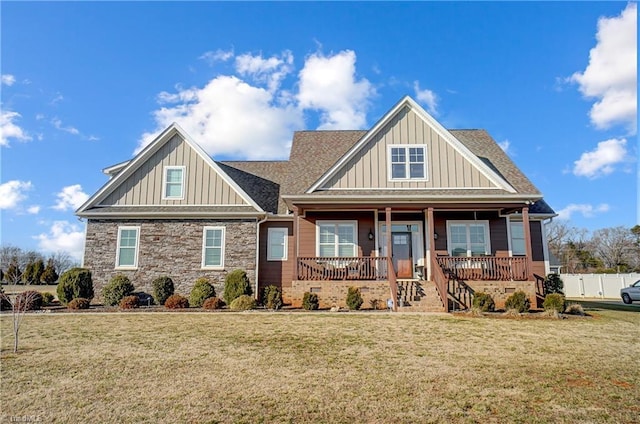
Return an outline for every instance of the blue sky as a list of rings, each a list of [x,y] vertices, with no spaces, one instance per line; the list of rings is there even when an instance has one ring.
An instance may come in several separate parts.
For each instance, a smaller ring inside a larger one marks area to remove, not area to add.
[[[101,169],[128,159],[169,123],[176,121],[216,159],[286,159],[293,130],[369,128],[403,96],[410,95],[447,128],[485,128],[544,194],[547,201],[570,225],[591,230],[622,225],[630,227],[638,223],[637,54],[637,11],[635,2],[526,2],[522,3],[428,2],[259,3],[215,2],[6,2],[1,2],[1,94],[0,183],[1,243],[48,253],[63,250],[80,259],[85,225],[75,217],[74,210],[108,180]]]

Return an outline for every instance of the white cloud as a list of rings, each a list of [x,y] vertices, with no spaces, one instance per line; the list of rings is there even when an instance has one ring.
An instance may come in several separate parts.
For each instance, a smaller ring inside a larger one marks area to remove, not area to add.
[[[14,84],[16,80],[14,76],[10,74],[2,74],[0,77],[1,84],[4,85],[10,86]]]
[[[505,141],[499,142],[497,143],[500,148],[506,153],[508,153],[511,145],[510,146],[510,141],[507,139],[503,140]]]
[[[241,55],[236,57],[236,70],[242,77],[251,76],[256,83],[266,83],[269,91],[274,92],[279,89],[282,81],[293,69],[293,56],[290,51],[286,51],[279,57],[273,56],[269,58],[265,59],[261,55],[257,56],[246,54]]]
[[[219,49],[215,51],[207,51],[198,58],[207,61],[211,65],[217,62],[223,62],[227,61],[233,57],[234,55],[233,49],[228,51],[223,50]]]
[[[25,193],[33,188],[32,182],[28,181],[11,180],[0,185],[0,210],[4,210],[13,209],[19,206],[20,203],[27,198]]]
[[[573,214],[577,213],[582,215],[584,217],[589,218],[593,217],[597,214],[603,213],[609,211],[610,208],[608,204],[602,204],[595,206],[588,204],[570,204],[558,212],[558,219],[565,220],[569,220]]]
[[[595,150],[583,153],[579,160],[575,161],[573,171],[574,175],[579,176],[584,176],[593,179],[612,173],[615,169],[615,165],[624,161],[627,154],[626,145],[627,139],[610,139],[598,143]]]
[[[75,210],[79,208],[89,197],[89,195],[83,192],[81,185],[77,184],[75,185],[67,186],[62,189],[63,190],[56,194],[58,199],[56,205],[52,207],[57,210],[65,211],[70,209]]]
[[[8,147],[10,139],[26,142],[32,139],[21,127],[17,125],[14,121],[21,117],[19,113],[7,110],[3,110],[0,114],[0,146]]]
[[[56,117],[51,120],[51,122],[56,129],[67,132],[74,135],[78,135],[80,131],[76,128],[72,126],[63,126],[62,121],[58,118]]]
[[[421,90],[418,81],[414,81],[414,88],[416,100],[426,106],[429,113],[433,115],[437,115],[437,106],[438,98],[436,94],[431,90],[427,89]]]
[[[85,233],[78,225],[69,223],[68,221],[55,221],[51,227],[48,234],[42,233],[34,237],[38,242],[39,247],[42,251],[54,253],[61,251],[65,252],[78,261],[82,260]]]
[[[40,211],[41,207],[38,205],[31,205],[27,210],[28,213],[33,215],[37,215]]]
[[[375,94],[375,89],[369,81],[364,78],[357,80],[355,67],[356,57],[355,53],[349,49],[330,56],[323,56],[320,52],[306,58],[305,64],[299,75],[299,92],[298,97],[300,108],[319,110],[321,123],[318,129],[357,129],[366,127],[366,114],[369,103],[369,98]]]
[[[582,73],[578,72],[569,77],[569,81],[579,84],[580,91],[588,98],[598,99],[590,111],[590,117],[593,124],[600,129],[607,129],[616,124],[625,124],[633,135],[637,132],[637,3],[629,3],[623,12],[618,16],[610,18],[602,17],[598,20],[597,45],[590,50],[588,67]]]

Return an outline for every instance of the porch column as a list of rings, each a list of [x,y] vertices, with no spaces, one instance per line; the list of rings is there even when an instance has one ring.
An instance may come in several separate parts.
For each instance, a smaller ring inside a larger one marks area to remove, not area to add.
[[[432,265],[436,256],[435,249],[435,240],[434,215],[434,211],[433,207],[429,207],[426,212],[427,212],[427,234],[429,242],[429,246],[428,253],[429,259],[427,262],[428,271],[427,276],[427,281],[433,281],[432,276]]]
[[[391,221],[391,208],[386,206],[385,211],[386,235],[386,243],[388,276],[389,280],[390,287],[391,297],[393,301],[393,310],[397,312],[397,305],[398,301],[397,296],[397,289],[396,272],[391,258],[392,256]]]
[[[294,269],[294,274],[295,280],[299,280],[298,271],[298,260],[299,238],[299,210],[297,206],[293,206],[293,226],[294,244],[293,249],[294,265],[293,263]]]
[[[528,278],[530,281],[534,281],[533,272],[533,267],[531,237],[529,218],[528,212],[529,210],[528,206],[524,206],[522,210],[523,227],[525,246],[526,257],[527,257]]]

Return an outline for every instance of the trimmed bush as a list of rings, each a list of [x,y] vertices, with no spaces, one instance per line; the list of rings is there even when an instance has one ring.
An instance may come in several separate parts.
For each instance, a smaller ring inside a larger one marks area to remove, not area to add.
[[[170,296],[174,294],[174,284],[171,278],[167,276],[163,276],[155,279],[152,283],[153,293],[153,297],[156,303],[160,305],[164,305],[166,301]]]
[[[510,296],[509,296],[505,302],[505,309],[508,311],[512,310],[516,312],[521,313],[528,312],[530,308],[530,301],[527,296],[525,292],[521,291],[517,291]]]
[[[48,292],[43,292],[41,293],[42,297],[42,305],[45,306],[49,305],[50,304],[54,301],[54,297],[55,298],[53,294]]]
[[[238,269],[231,272],[226,276],[223,297],[225,302],[230,305],[237,297],[244,295],[252,296],[252,291],[249,280],[245,271]]]
[[[494,300],[490,294],[483,292],[475,292],[473,299],[473,309],[483,312],[491,312],[495,310],[495,304]]]
[[[581,304],[577,303],[572,303],[568,305],[564,312],[565,314],[574,315],[585,316],[585,313],[583,308]]]
[[[563,282],[559,275],[554,273],[550,273],[545,277],[544,284],[544,293],[545,295],[554,293],[558,293],[563,294]]]
[[[102,296],[104,305],[111,306],[118,305],[123,298],[132,295],[135,289],[133,285],[130,281],[129,278],[122,274],[118,274],[104,287]]]
[[[252,296],[246,295],[241,295],[233,300],[230,305],[230,309],[235,310],[248,310],[255,309],[256,305],[256,300]]]
[[[57,287],[57,294],[58,298],[63,305],[67,304],[72,300],[76,298],[82,298],[91,301],[94,296],[94,291],[91,273],[88,269],[82,268],[72,268],[61,275]]]
[[[139,297],[136,295],[130,295],[122,298],[119,303],[119,307],[122,309],[134,309],[139,307]]]
[[[307,310],[317,310],[319,307],[319,302],[318,295],[315,293],[305,292],[303,296],[303,299],[302,304],[304,309]]]
[[[40,310],[42,306],[43,302],[43,298],[41,293],[33,290],[29,290],[18,294],[15,299],[16,305],[18,310],[24,310],[28,311],[31,310]]]
[[[90,300],[86,298],[84,298],[79,297],[71,300],[67,305],[68,309],[75,310],[80,310],[89,309],[90,305]]]
[[[187,298],[181,295],[177,294],[173,294],[167,298],[164,304],[165,307],[171,309],[181,309],[189,307],[189,302]]]
[[[546,295],[543,303],[543,307],[545,311],[558,313],[562,313],[565,309],[565,297],[560,293],[551,293]]]
[[[208,278],[199,278],[195,283],[190,293],[189,299],[189,303],[191,307],[201,307],[206,299],[216,296],[215,288],[209,282]]]
[[[216,297],[208,297],[204,302],[202,306],[204,309],[211,310],[223,309],[224,303],[220,298]]]
[[[360,308],[363,303],[363,299],[359,288],[355,287],[349,287],[347,292],[346,303],[350,310],[356,310],[360,309]]]
[[[282,298],[282,294],[280,290],[277,286],[273,285],[268,285],[270,286],[265,287],[263,291],[263,304],[267,309],[274,310],[281,308],[283,303]]]

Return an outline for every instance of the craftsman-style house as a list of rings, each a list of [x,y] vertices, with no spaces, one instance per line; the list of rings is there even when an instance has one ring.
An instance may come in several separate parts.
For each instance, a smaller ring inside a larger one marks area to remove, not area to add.
[[[360,287],[367,306],[393,299],[394,310],[445,311],[468,307],[474,291],[490,292],[499,307],[513,291],[524,290],[534,305],[541,294],[539,276],[549,272],[549,258],[543,223],[555,215],[540,193],[484,130],[447,130],[408,96],[403,98],[368,131],[296,131],[288,161],[215,161],[176,124],[171,125],[133,159],[104,169],[110,180],[77,211],[78,216],[87,220],[84,265],[92,271],[97,291],[116,274],[126,274],[140,290],[149,290],[151,281],[159,276],[170,275],[181,293],[187,294],[197,278],[207,277],[215,281],[220,292],[227,271],[245,269],[258,294],[267,284],[281,287],[285,303],[300,306],[304,292],[317,292],[321,307],[344,306],[348,286]]]

